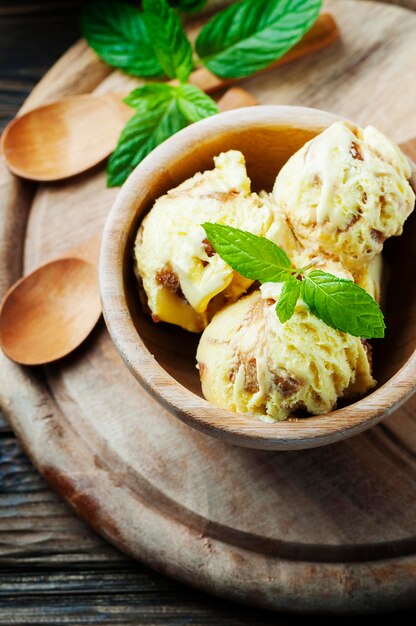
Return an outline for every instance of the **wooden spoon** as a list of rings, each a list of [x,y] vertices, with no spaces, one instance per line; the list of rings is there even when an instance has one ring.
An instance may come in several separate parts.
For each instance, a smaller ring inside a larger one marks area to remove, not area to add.
[[[85,95],[67,98],[35,109],[15,119],[5,128],[1,140],[0,148],[10,170],[17,175],[36,181],[55,181],[78,174],[92,167],[107,157],[114,149],[121,130],[134,111],[122,102],[123,95]],[[339,32],[333,17],[323,13],[302,40],[285,55],[270,66],[268,70],[325,47],[339,38]],[[191,73],[190,81],[205,91],[210,93],[222,88],[233,81],[223,81],[203,67]]]
[[[65,257],[46,263],[18,281],[8,290],[3,300],[0,311],[0,344],[3,350],[12,360],[25,365],[36,365],[45,364],[65,356],[81,344],[91,332],[101,315],[101,307],[96,268],[98,260],[100,237],[97,236],[68,251]]]
[[[45,364],[66,356],[80,345],[88,336],[96,324],[101,314],[101,308],[97,276],[97,268],[101,235],[98,234],[80,245],[67,251],[64,256],[43,265],[18,281],[7,291],[0,308],[0,345],[9,358],[23,365],[38,365]],[[239,87],[233,87],[217,102],[221,111],[257,104],[256,100],[246,91]]]

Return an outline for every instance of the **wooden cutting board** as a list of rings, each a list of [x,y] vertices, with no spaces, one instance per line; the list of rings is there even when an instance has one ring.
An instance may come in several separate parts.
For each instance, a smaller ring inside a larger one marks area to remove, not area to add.
[[[416,399],[410,401],[388,420],[365,433],[332,446],[296,452],[267,452],[236,448],[196,432],[170,415],[149,397],[123,366],[101,322],[84,346],[59,364],[40,369],[21,368],[0,355],[0,399],[2,408],[31,458],[45,477],[84,519],[117,546],[163,573],[210,592],[263,607],[295,611],[355,612],[402,608],[416,603]],[[244,82],[261,103],[292,104],[321,107],[353,119],[360,124],[373,123],[399,142],[416,135],[416,85],[414,67],[416,55],[416,13],[383,4],[337,0],[327,4],[341,25],[342,41],[327,50]],[[1,164],[0,181],[3,209],[0,216],[0,293],[22,274],[95,233],[104,223],[117,191],[106,189],[103,166],[63,183],[35,186],[16,179]],[[24,106],[24,110],[64,95],[93,91],[127,90],[139,82],[106,68],[81,41],[69,50],[38,85]]]

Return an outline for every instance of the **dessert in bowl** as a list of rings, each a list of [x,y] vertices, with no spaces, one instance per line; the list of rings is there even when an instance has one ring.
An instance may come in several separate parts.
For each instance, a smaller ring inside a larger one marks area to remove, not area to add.
[[[230,208],[226,213],[235,215],[231,224],[269,238],[304,261],[311,259],[305,240],[308,228],[313,233],[313,253],[320,253],[314,262],[330,273],[354,280],[373,295],[380,291],[379,269],[370,269],[382,248],[382,238],[400,233],[402,223],[413,208],[414,194],[405,188],[406,174],[396,181],[405,196],[400,224],[393,225],[389,215],[367,242],[360,218],[348,220],[360,234],[360,247],[348,251],[344,239],[345,225],[340,223],[334,253],[325,258],[328,233],[313,224],[313,217],[301,209],[315,189],[295,189],[293,172],[302,174],[300,162],[291,168],[289,159],[313,138],[330,126],[342,134],[334,143],[341,145],[350,128],[338,123],[339,117],[322,111],[297,107],[266,106],[223,113],[188,127],[156,149],[139,165],[122,188],[106,224],[101,254],[100,277],[104,313],[113,342],[133,374],[169,410],[194,427],[237,444],[255,448],[292,449],[322,445],[364,430],[390,413],[413,393],[416,368],[415,295],[407,285],[403,268],[412,263],[411,235],[413,216],[407,221],[402,237],[390,239],[384,247],[390,279],[385,289],[386,338],[374,342],[373,373],[367,348],[357,336],[339,344],[340,333],[316,320],[314,346],[324,337],[336,346],[335,368],[323,382],[322,399],[299,388],[297,376],[282,377],[275,371],[273,393],[263,402],[257,402],[259,390],[252,369],[260,376],[262,367],[251,358],[234,369],[224,367],[230,360],[227,350],[237,335],[229,322],[245,316],[254,307],[263,328],[269,324],[269,336],[279,341],[280,369],[291,361],[284,349],[287,332],[277,329],[268,309],[280,297],[270,292],[272,285],[263,285],[259,291],[248,280],[234,273],[207,248],[192,276],[207,272],[206,291],[187,273],[183,250],[195,247],[195,236],[170,248],[162,233],[174,231],[190,235],[182,226],[182,212],[198,213],[207,178],[197,172],[213,171],[213,159],[217,157],[216,166],[228,173],[211,202],[211,215],[218,215],[218,202],[238,202],[238,208]],[[241,383],[247,378],[245,401],[233,403],[230,395],[217,393],[220,371],[231,384],[233,398],[241,397]],[[289,209],[293,220],[285,230],[284,222],[268,204],[287,206],[298,192],[297,210]],[[289,325],[302,322],[302,333],[311,326],[307,311],[300,302]],[[363,159],[374,169],[380,137],[361,138],[375,149]],[[216,404],[204,400],[195,359],[201,332],[206,327],[198,351],[204,394]],[[367,186],[378,185],[385,173],[377,170],[369,173]],[[397,169],[409,167],[399,154],[391,154]],[[325,402],[335,379],[342,380],[335,396]],[[137,273],[144,285],[144,308],[138,295]],[[308,174],[313,182],[318,174],[304,157]],[[332,410],[338,395],[351,404]],[[340,164],[330,161],[331,178],[336,178]],[[364,183],[359,196],[366,203],[369,190]],[[310,364],[317,352],[305,350],[305,359]],[[246,160],[246,178],[239,162],[241,152]],[[362,168],[362,155],[353,151],[352,156]],[[325,212],[325,203],[313,202],[318,211]],[[301,406],[309,412],[307,418],[295,410]],[[285,403],[281,400],[293,396],[298,404]],[[151,259],[162,256],[164,261],[152,264]],[[253,331],[240,333],[241,342]],[[284,185],[277,187],[278,177],[284,177]],[[136,272],[132,261],[136,243]],[[349,194],[355,200],[356,184]],[[357,393],[368,393],[354,402]],[[343,368],[342,357],[349,355]],[[346,205],[349,196],[340,200]]]

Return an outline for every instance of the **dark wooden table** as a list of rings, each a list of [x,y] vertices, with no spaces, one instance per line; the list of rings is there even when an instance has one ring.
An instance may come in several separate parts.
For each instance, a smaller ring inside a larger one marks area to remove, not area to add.
[[[159,575],[127,557],[100,538],[83,523],[58,499],[32,466],[0,413],[0,626],[12,624],[96,624],[233,625],[237,626],[274,624],[291,625],[305,623],[311,619],[301,616],[274,614],[229,603],[193,590]],[[23,100],[47,69],[79,36],[78,17],[81,1],[0,0],[0,125],[4,125],[16,112]],[[400,613],[401,624],[414,624],[414,612]],[[334,618],[321,618],[323,626],[332,624]],[[351,622],[346,618],[337,618],[337,623],[342,625]],[[403,3],[416,8],[416,0],[407,0]]]

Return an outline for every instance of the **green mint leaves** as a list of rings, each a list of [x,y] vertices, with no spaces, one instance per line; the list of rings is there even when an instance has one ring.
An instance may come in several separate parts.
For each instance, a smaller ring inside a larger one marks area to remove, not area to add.
[[[163,69],[165,75],[171,78],[177,78],[183,82],[187,80],[193,68],[192,49],[191,45],[186,36],[179,18],[175,11],[167,4],[166,0],[143,0],[143,18],[156,56],[159,63]]]
[[[239,229],[220,224],[204,223],[202,225],[210,242],[223,259],[236,271],[251,280],[258,280],[262,282],[278,282],[286,280],[290,275],[291,263],[285,252],[269,240]]]
[[[340,278],[319,270],[303,271],[292,267],[289,258],[281,248],[269,240],[232,227],[220,224],[204,223],[202,225],[210,242],[216,251],[233,269],[249,279],[261,282],[283,282],[282,290],[276,308],[276,313],[282,324],[292,317],[299,295],[315,315],[329,326],[352,335],[368,339],[384,337],[385,323],[380,307],[368,293],[352,281]]]
[[[149,83],[133,90],[128,96],[123,99],[125,103],[135,109],[137,113],[144,115],[150,111],[155,111],[166,106],[173,99],[175,92],[175,88],[166,83],[156,83]]]
[[[207,0],[142,0],[142,10],[127,3],[114,0],[96,0],[87,5],[82,13],[81,26],[82,33],[90,46],[105,62],[132,75],[145,78],[166,77],[179,80],[179,88],[165,83],[153,83],[133,91],[124,101],[137,110],[121,133],[116,149],[109,161],[107,181],[109,186],[119,186],[147,154],[163,141],[186,126],[218,112],[214,101],[188,81],[194,66],[193,49],[180,20],[180,12],[196,12]],[[196,41],[196,50],[202,63],[219,76],[225,78],[238,78],[248,76],[268,66],[295,45],[313,24],[318,15],[323,0],[242,0],[216,14],[202,29]]]
[[[171,78],[177,78],[181,81],[186,81],[193,67],[192,48],[177,14],[165,0],[143,0],[143,12],[127,3],[108,0],[99,0],[86,6],[82,13],[81,22],[81,31],[88,43],[100,57],[110,65],[117,67],[132,75],[148,78],[165,75]]]
[[[276,313],[281,323],[288,321],[294,313],[295,307],[301,292],[301,282],[291,276],[282,286],[282,290],[276,306]]]
[[[215,74],[223,78],[240,78],[248,76],[266,67],[282,56],[300,40],[317,19],[323,0],[243,0],[232,5],[218,14],[202,28],[196,42],[196,50],[203,63]]]
[[[302,297],[313,313],[328,325],[339,330],[368,339],[384,337],[385,325],[380,307],[368,293],[351,281],[339,278],[319,270],[315,270],[306,274],[301,284],[301,291]]]
[[[163,70],[154,51],[142,14],[135,7],[123,2],[101,0],[87,5],[82,13],[81,22],[81,31],[91,48],[109,65],[119,68],[132,75],[146,77],[155,77],[163,75]]]
[[[219,112],[218,107],[214,100],[200,89],[193,85],[186,83],[176,88],[175,96],[177,100],[179,109],[188,122],[186,123],[194,123]]]
[[[82,17],[82,33],[91,47],[109,64],[122,69],[130,74],[145,77],[165,75],[183,82],[188,78],[193,66],[191,45],[185,34],[178,14],[170,5],[179,11],[195,12],[204,4],[205,0],[151,0],[142,0],[142,12],[127,3],[114,0],[99,0],[90,4],[84,9]],[[219,12],[203,27],[196,41],[196,50],[201,61],[215,74],[223,78],[240,78],[248,76],[266,67],[282,56],[296,44],[316,21],[322,4],[322,0],[242,0]]]
[[[182,84],[177,87],[164,83],[149,83],[131,92],[124,101],[137,111],[128,122],[121,134],[116,148],[109,160],[107,171],[107,183],[109,187],[118,186],[124,182],[131,172],[154,148],[172,135],[191,123],[219,112],[217,106],[213,100],[198,88],[189,84]]]

